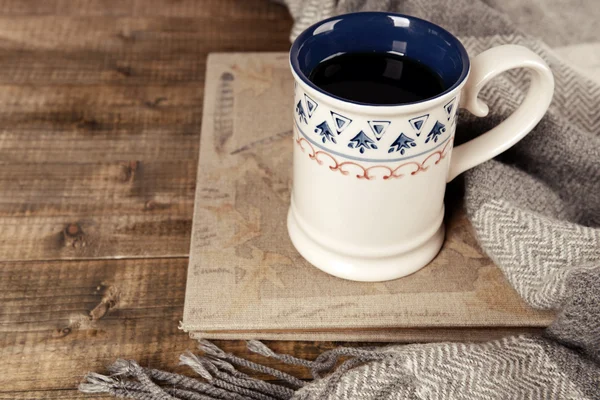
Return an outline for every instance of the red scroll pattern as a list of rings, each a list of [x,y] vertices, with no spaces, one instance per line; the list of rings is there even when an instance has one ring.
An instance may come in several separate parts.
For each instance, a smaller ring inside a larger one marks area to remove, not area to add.
[[[401,173],[400,170],[404,170],[411,175],[426,171],[432,164],[427,165],[430,159],[437,158],[432,165],[437,165],[441,160],[445,158],[453,140],[453,136],[448,140],[442,149],[429,154],[422,162],[410,161],[399,165],[393,168],[385,165],[375,165],[367,167],[352,161],[346,161],[340,162],[332,155],[327,152],[320,150],[316,150],[310,142],[302,137],[296,137],[295,141],[304,153],[310,148],[309,158],[316,161],[319,165],[323,165],[327,159],[331,161],[328,166],[331,171],[338,171],[343,175],[349,175],[354,166],[360,172],[356,173],[356,178],[370,180],[377,178],[371,173],[376,170],[382,170],[384,174],[382,177],[385,180],[404,177],[406,173]],[[305,143],[308,147],[303,147]]]

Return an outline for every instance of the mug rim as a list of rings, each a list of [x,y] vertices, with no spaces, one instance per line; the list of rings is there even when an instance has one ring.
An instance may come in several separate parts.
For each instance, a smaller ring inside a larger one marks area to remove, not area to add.
[[[454,91],[463,84],[470,72],[470,60],[466,50],[458,38],[447,30],[429,21],[416,17],[404,14],[392,12],[368,11],[355,12],[336,15],[317,22],[304,30],[297,36],[292,45],[290,50],[289,57],[290,64],[294,73],[303,83],[324,96],[335,99],[339,101],[357,106],[368,107],[401,107],[419,105],[437,100],[445,96]],[[320,26],[334,20],[349,16],[371,16],[374,15],[399,17],[413,20],[436,29],[448,35],[458,50],[463,66],[460,76],[452,85],[442,92],[432,97],[414,102],[393,104],[381,104],[360,102],[343,98],[330,93],[322,89],[313,83],[302,71],[299,66],[298,55],[307,35],[315,30]]]

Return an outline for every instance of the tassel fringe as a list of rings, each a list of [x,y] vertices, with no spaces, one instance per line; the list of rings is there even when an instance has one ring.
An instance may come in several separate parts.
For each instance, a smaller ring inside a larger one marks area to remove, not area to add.
[[[109,375],[89,373],[79,387],[80,392],[93,394],[106,393],[116,397],[140,400],[284,400],[292,398],[297,390],[304,386],[305,382],[287,373],[247,360],[224,351],[209,341],[203,340],[198,345],[205,355],[199,356],[189,351],[179,357],[180,364],[188,367],[196,373],[200,379],[196,379],[185,376],[149,368],[143,368],[134,361],[119,359],[108,367]],[[260,341],[248,341],[248,348],[251,352],[292,365],[299,365],[310,369],[314,377],[320,377],[321,373],[331,370],[341,356],[356,355],[356,349],[349,349],[345,352],[339,349],[323,354],[314,361],[305,360],[288,355],[275,353]],[[236,366],[272,376],[283,383],[277,384],[258,379],[238,370]]]

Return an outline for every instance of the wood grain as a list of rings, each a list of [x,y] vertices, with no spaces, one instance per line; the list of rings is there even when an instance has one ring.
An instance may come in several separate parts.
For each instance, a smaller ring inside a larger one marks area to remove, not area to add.
[[[80,17],[85,16],[103,16],[120,17],[124,16],[137,17],[149,16],[168,17],[209,17],[228,20],[232,18],[254,20],[258,23],[268,20],[281,19],[290,21],[285,10],[281,7],[271,2],[260,0],[112,0],[3,0],[0,3],[0,14],[6,16],[47,16],[51,17],[62,16]]]
[[[207,54],[213,51],[286,51],[291,21],[285,8],[264,0],[47,0],[0,0],[0,121],[0,280],[0,355],[3,365],[0,381],[0,399],[105,399],[109,396],[85,396],[75,389],[86,371],[106,371],[105,366],[119,357],[136,359],[145,365],[177,371],[178,354],[195,347],[195,342],[177,328],[182,315],[187,258],[174,258],[188,254]],[[279,350],[292,350],[292,344],[281,344]],[[242,343],[232,342],[235,351],[240,351]],[[161,256],[169,258],[117,260]],[[7,260],[41,260],[13,263]],[[320,345],[312,345],[314,356]]]
[[[182,1],[0,1],[0,119],[3,123],[0,129],[0,248],[0,260],[98,259],[124,257],[180,257],[188,254],[201,121],[206,61],[208,53],[219,50],[287,50],[291,22],[285,9],[268,1],[256,0],[241,2],[230,0]]]
[[[0,186],[4,189],[0,199],[0,222],[3,232],[0,242],[0,257],[4,260],[44,259],[111,258],[118,256],[150,256],[158,254],[173,256],[185,256],[188,252],[195,179],[197,166],[195,161],[147,161],[131,160],[118,162],[88,163],[25,162],[11,163],[0,168]]]
[[[106,372],[106,366],[118,358],[135,359],[142,365],[195,376],[190,370],[177,366],[179,354],[196,348],[195,342],[177,328],[182,316],[187,258],[173,259],[115,260],[32,262],[4,262],[0,266],[0,358],[3,362],[3,372],[0,376],[0,398],[80,398],[85,397],[69,390],[75,388],[87,371]],[[313,360],[321,352],[337,346],[335,342],[268,342],[274,350]],[[243,341],[216,341],[218,345],[228,351],[287,371],[306,379],[310,377],[307,370],[297,367],[292,367],[249,353]]]
[[[87,370],[102,370],[116,358],[141,358],[143,363],[149,365],[175,365],[180,351],[194,347],[193,342],[178,331],[177,326],[183,300],[186,265],[186,259],[152,259],[154,260],[92,261],[74,263],[48,262],[2,263],[0,298],[2,302],[0,320],[3,332],[0,342],[3,360],[11,374],[0,377],[0,387],[5,391],[73,388]]]

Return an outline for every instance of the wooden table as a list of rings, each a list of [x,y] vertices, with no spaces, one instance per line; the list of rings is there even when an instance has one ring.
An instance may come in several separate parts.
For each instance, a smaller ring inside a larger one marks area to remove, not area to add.
[[[285,8],[265,0],[1,0],[0,5],[0,258],[0,399],[42,399],[109,398],[82,395],[75,389],[87,371],[100,371],[117,358],[137,359],[141,364],[190,374],[188,369],[177,367],[179,355],[196,344],[177,328],[182,316],[201,122],[206,56],[215,51],[287,51],[292,22]],[[271,343],[276,350],[307,357],[332,347],[332,343],[280,343]],[[244,342],[219,343],[227,350],[246,355]]]

